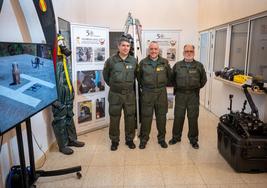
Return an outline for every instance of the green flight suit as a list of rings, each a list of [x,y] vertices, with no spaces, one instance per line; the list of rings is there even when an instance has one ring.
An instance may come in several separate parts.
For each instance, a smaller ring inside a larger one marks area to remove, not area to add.
[[[177,140],[181,139],[183,127],[185,117],[185,113],[187,110],[187,114],[189,127],[188,137],[191,143],[198,142],[198,127],[199,105],[199,92],[202,87],[206,84],[207,80],[206,74],[205,70],[203,66],[200,62],[194,60],[191,62],[185,62],[184,60],[176,63],[173,68],[173,79],[175,98],[175,105],[174,120],[172,132],[173,138]]]
[[[136,75],[136,71],[137,61],[134,57],[129,55],[125,60],[120,58],[119,54],[116,54],[107,59],[103,71],[103,76],[105,81],[110,88],[108,97],[109,105],[110,122],[109,131],[109,136],[112,142],[120,142],[120,129],[119,129],[121,113],[122,108],[124,112],[125,128],[125,138],[126,142],[129,141],[133,141],[135,134],[135,118],[136,104],[135,97],[134,86]]]
[[[141,123],[140,140],[145,143],[149,140],[149,136],[151,129],[151,125],[153,116],[153,112],[155,109],[156,122],[158,133],[157,137],[159,142],[165,140],[166,128],[166,116],[168,109],[167,95],[166,86],[170,83],[171,79],[171,69],[167,59],[160,57],[154,61],[147,57],[141,61],[138,67],[137,74],[137,78],[142,90],[141,95]]]
[[[77,140],[76,128],[75,127],[73,117],[74,116],[73,109],[73,103],[74,97],[73,88],[71,93],[67,83],[66,76],[64,70],[62,58],[62,56],[58,56],[56,66],[56,77],[57,85],[58,99],[57,101],[53,103],[52,108],[54,119],[52,123],[53,128],[55,135],[59,148],[63,148],[67,146],[70,141],[74,141]]]

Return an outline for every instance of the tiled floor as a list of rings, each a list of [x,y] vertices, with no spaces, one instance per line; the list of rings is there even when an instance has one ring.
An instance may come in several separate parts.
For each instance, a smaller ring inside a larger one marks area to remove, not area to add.
[[[133,150],[128,149],[124,143],[124,134],[121,135],[121,140],[118,151],[110,152],[110,142],[108,136],[108,128],[100,130],[80,136],[79,139],[86,142],[85,148],[74,148],[75,152],[72,156],[65,156],[58,152],[56,148],[48,154],[48,158],[43,168],[49,170],[70,167],[76,165],[82,165],[82,172],[83,178],[77,179],[75,174],[55,177],[39,178],[37,183],[37,187],[46,188],[88,188],[86,187],[95,188],[267,188],[267,173],[254,174],[236,173],[221,156],[218,152],[217,147],[217,134],[216,130],[218,118],[201,108],[199,123],[200,135],[199,139],[200,149],[196,150],[192,149],[187,139],[186,134],[188,129],[187,121],[185,124],[183,137],[181,142],[163,149],[157,144],[155,121],[153,122],[150,141],[144,151],[137,148]],[[166,140],[167,142],[171,137],[172,120],[168,120]],[[139,146],[139,140],[135,140],[136,145]],[[123,134],[123,121],[121,127]]]

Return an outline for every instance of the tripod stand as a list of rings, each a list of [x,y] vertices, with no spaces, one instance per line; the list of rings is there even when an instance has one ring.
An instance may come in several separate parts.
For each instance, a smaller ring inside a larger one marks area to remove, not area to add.
[[[141,46],[142,48],[141,41],[141,30],[142,26],[139,20],[140,19],[134,19],[129,11],[124,27],[124,34],[126,37],[128,33],[129,34],[132,36],[133,40],[133,55],[137,60],[138,63],[138,56],[137,52],[139,49],[142,54],[142,51]],[[141,123],[140,116],[141,111],[140,106],[141,102],[139,97],[140,89],[137,81],[135,81],[136,100],[136,123],[138,135],[140,134],[140,121]],[[139,43],[139,48],[137,47],[137,43]]]
[[[22,183],[21,188],[24,188],[35,187],[34,183],[38,180],[39,177],[43,177],[54,176],[63,175],[76,172],[77,177],[79,180],[82,176],[80,172],[81,170],[81,166],[77,166],[70,168],[56,170],[48,171],[40,170],[36,170],[35,165],[34,155],[32,138],[32,134],[30,118],[26,118],[26,128],[28,143],[29,154],[30,168],[30,176],[27,172],[24,153],[23,141],[21,129],[21,124],[18,124],[16,127],[17,139],[19,155],[21,171],[21,181]]]

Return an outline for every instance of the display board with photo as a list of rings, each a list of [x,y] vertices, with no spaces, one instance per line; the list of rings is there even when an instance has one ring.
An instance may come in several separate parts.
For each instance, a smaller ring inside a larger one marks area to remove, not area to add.
[[[105,48],[103,47],[97,47],[99,48],[95,48],[94,51],[94,61],[97,62],[103,62],[105,59]]]
[[[176,59],[176,49],[174,48],[169,48],[168,47],[167,52],[166,58],[170,61],[175,61]]]
[[[96,27],[90,26],[83,24],[71,24],[72,46],[73,51],[72,56],[73,60],[72,73],[72,78],[74,89],[76,94],[75,99],[74,111],[76,112],[75,117],[76,129],[78,133],[82,133],[97,129],[108,125],[109,120],[108,107],[107,109],[108,102],[104,100],[108,97],[108,88],[103,78],[102,71],[104,67],[105,60],[109,57],[109,29],[104,27]]]
[[[158,42],[160,50],[160,55],[168,60],[171,66],[172,67],[178,60],[179,41],[180,31],[178,30],[143,30],[143,36],[142,38],[144,42],[143,43],[143,49],[146,50],[144,54],[148,55],[148,48],[151,41],[155,41]]]
[[[76,47],[76,60],[78,63],[81,62],[92,62],[93,60],[93,52],[92,47]]]
[[[90,100],[85,100],[87,101],[78,102],[78,113],[77,111],[78,117],[78,123],[82,123],[92,121],[92,101]]]
[[[95,109],[96,113],[96,119],[99,119],[105,117],[105,99],[104,97],[102,98],[97,98],[96,100],[95,107],[96,111]]]
[[[105,90],[105,84],[102,73],[102,70],[90,70],[86,71],[78,71],[77,74],[77,89],[78,95],[82,94],[91,93],[100,92]]]

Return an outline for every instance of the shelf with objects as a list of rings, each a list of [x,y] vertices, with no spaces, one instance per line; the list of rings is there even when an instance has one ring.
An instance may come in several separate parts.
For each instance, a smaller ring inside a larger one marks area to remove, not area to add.
[[[217,71],[215,72],[214,79],[222,82],[226,84],[237,88],[242,89],[244,85],[248,85],[249,86],[248,91],[251,93],[259,95],[263,95],[267,93],[267,83],[264,83],[264,81],[262,78],[258,77],[253,77],[245,75],[244,76],[244,72],[236,69],[230,68],[232,69],[226,68],[225,68],[221,71]]]
[[[244,84],[237,83],[233,81],[230,81],[220,77],[216,77],[215,75],[214,79],[222,82],[226,84],[237,88],[242,89],[242,85]],[[250,88],[249,87],[248,91],[254,94],[263,95],[265,94],[264,91],[261,90],[255,91]]]

